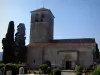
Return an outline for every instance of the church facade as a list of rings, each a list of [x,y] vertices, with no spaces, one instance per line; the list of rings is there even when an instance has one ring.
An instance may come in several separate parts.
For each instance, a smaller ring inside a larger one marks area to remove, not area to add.
[[[53,64],[62,68],[69,69],[74,69],[75,67],[75,65],[79,65],[83,67],[88,67],[96,61],[95,58],[95,52],[97,48],[96,45],[97,45],[94,38],[89,38],[73,39],[53,39],[53,35],[54,29],[53,31],[54,25],[54,16],[50,10],[45,8],[41,8],[33,11],[31,11],[31,19],[30,36],[30,42],[28,46],[27,57],[27,64],[31,65],[29,66],[34,66],[39,67],[43,62],[48,60]]]

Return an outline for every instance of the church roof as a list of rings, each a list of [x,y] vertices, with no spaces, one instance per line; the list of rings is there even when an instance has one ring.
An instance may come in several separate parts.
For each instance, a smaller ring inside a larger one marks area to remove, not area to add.
[[[54,43],[96,43],[94,38],[83,38],[81,39],[58,39],[52,40],[49,42]]]

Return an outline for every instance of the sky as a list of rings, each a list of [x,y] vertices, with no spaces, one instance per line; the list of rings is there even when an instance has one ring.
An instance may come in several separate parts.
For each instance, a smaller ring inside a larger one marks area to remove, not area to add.
[[[43,3],[44,5],[44,7],[51,10],[55,17],[54,22],[54,39],[61,39],[78,38],[95,38],[95,39],[98,44],[100,49],[100,0],[0,0],[0,52],[2,52],[2,38],[4,38],[7,32],[8,25],[9,21],[14,21],[15,27],[15,33],[16,31],[17,25],[20,23],[24,23],[26,28],[26,45],[29,44],[30,28],[30,19],[31,13],[29,12],[43,7]]]

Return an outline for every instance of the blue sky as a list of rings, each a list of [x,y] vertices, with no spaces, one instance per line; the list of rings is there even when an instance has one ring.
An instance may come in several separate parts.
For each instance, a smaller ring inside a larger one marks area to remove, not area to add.
[[[95,38],[97,43],[99,44],[99,49],[100,47],[100,0],[44,0],[44,7],[50,9],[53,13],[55,17],[54,26],[54,38],[57,39],[77,38]],[[30,11],[32,11],[39,8],[43,7],[42,0],[0,0],[0,42],[1,42],[1,41],[3,37],[5,37],[7,30],[9,21],[13,20],[15,23],[15,31],[17,26],[20,23],[24,23],[26,27],[26,44],[30,43],[29,42],[30,24]],[[0,44],[0,51],[2,51],[2,43],[1,43]]]

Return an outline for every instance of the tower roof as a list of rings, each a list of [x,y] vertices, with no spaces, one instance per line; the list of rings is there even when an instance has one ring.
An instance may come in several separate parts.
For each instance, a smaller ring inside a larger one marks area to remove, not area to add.
[[[33,11],[30,12],[38,12],[45,11],[49,11],[53,16],[55,18],[53,14],[50,9],[44,8],[41,8],[37,9]]]
[[[44,8],[40,8],[33,11],[34,12],[45,11],[50,11],[50,9]]]

